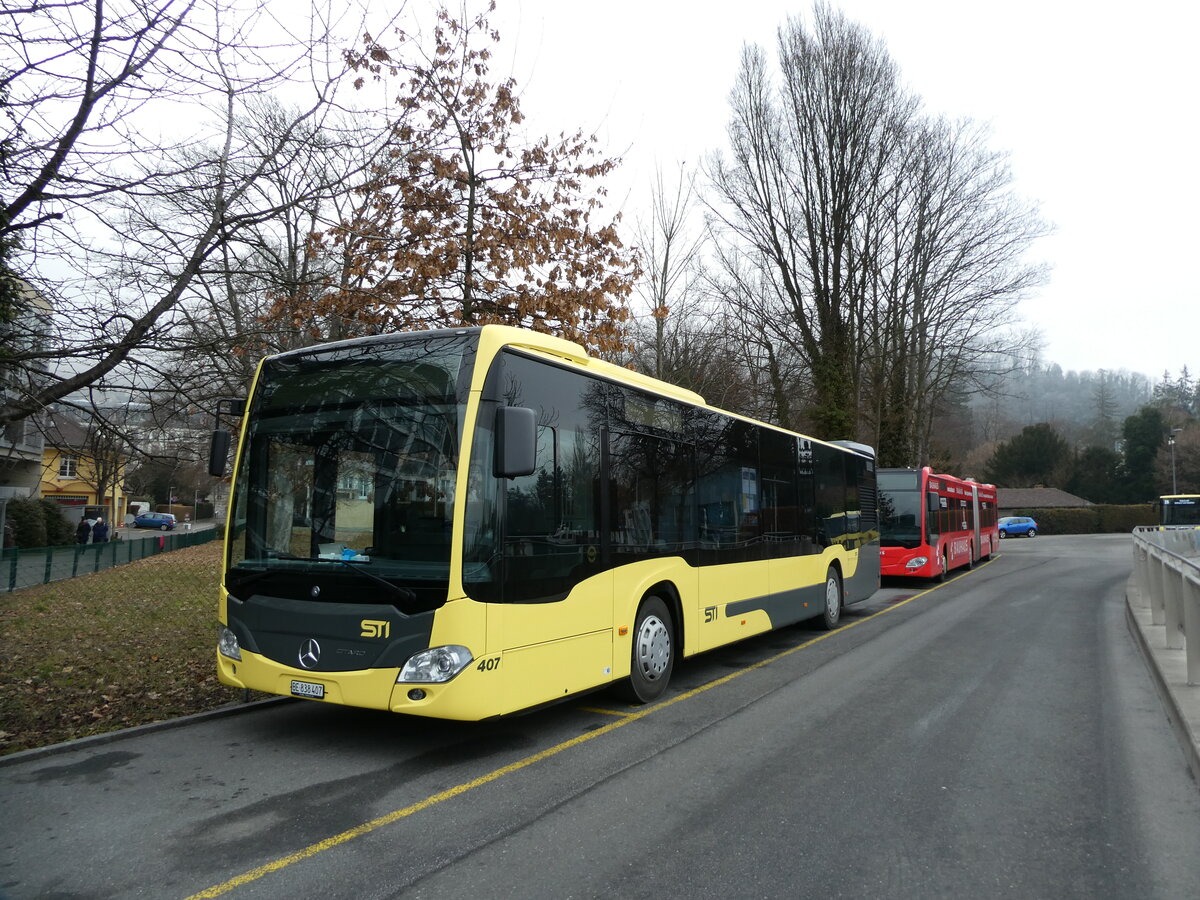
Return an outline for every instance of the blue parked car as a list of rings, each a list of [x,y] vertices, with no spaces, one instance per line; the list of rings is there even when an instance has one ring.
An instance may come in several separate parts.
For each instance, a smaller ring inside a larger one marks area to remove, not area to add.
[[[176,518],[173,514],[154,512],[145,512],[135,517],[133,523],[134,527],[143,528],[155,528],[163,531],[174,530],[176,523]]]
[[[1005,538],[1011,536],[1025,536],[1031,538],[1036,536],[1038,527],[1037,522],[1030,517],[1016,516],[1000,517],[998,524],[1000,538]]]

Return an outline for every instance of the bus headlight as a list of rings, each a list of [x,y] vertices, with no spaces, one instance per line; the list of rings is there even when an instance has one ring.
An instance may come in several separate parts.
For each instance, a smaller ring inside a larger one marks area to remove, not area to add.
[[[414,655],[404,664],[397,678],[397,683],[419,682],[424,683],[441,683],[451,680],[473,661],[473,656],[467,648],[459,645],[447,645],[422,651]]]
[[[906,568],[911,569],[916,569],[924,566],[928,561],[927,557],[920,556],[913,558],[906,563]]]
[[[231,659],[240,661],[241,657],[239,644],[236,636],[233,631],[224,625],[219,625],[218,640],[218,649],[221,654]]]

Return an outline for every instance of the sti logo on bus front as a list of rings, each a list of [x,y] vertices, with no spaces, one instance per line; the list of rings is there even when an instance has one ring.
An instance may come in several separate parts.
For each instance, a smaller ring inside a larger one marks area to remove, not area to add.
[[[369,638],[388,638],[390,635],[390,622],[383,620],[375,620],[365,619],[360,622],[362,630],[359,636]]]

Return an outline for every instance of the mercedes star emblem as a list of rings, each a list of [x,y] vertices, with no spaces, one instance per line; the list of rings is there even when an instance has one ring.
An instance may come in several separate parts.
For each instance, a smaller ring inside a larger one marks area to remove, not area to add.
[[[314,639],[308,639],[301,645],[298,656],[299,664],[306,669],[310,669],[318,663],[320,657],[321,649],[319,643]]]

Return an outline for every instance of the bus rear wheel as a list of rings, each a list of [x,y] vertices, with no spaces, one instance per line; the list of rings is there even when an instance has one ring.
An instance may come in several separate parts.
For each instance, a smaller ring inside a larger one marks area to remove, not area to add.
[[[665,691],[673,669],[674,653],[672,618],[666,603],[657,596],[648,596],[641,605],[638,611],[633,634],[630,675],[622,690],[623,695],[633,703],[648,703],[660,697]]]
[[[822,619],[825,630],[832,630],[836,628],[839,622],[844,601],[841,578],[836,569],[830,567],[827,572],[825,587],[825,600]]]

